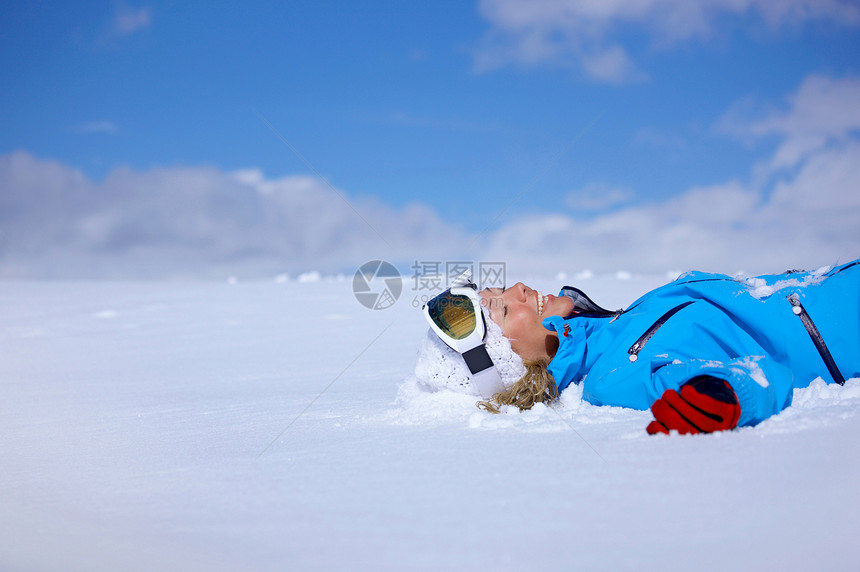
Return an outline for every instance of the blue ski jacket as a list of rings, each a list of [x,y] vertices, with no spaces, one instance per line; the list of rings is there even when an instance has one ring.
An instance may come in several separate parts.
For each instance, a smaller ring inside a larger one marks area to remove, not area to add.
[[[860,260],[811,272],[792,271],[784,274],[742,278],[693,271],[641,297],[626,309],[613,312],[602,309],[580,291],[569,286],[562,289],[561,294],[573,298],[577,313],[567,318],[556,316],[543,319],[544,328],[558,332],[559,348],[548,367],[561,391],[572,383],[583,384],[583,399],[590,403],[646,410],[668,389],[676,389],[695,376],[708,375],[729,381],[737,396],[742,410],[738,426],[754,425],[790,406],[793,389],[805,387],[819,376],[829,383],[860,376]]]

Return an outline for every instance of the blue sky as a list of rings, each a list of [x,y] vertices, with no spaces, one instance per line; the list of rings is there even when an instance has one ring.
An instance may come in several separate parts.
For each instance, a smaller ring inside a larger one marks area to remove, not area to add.
[[[301,181],[318,185],[319,205],[303,204],[312,214],[341,201],[281,139],[288,141],[351,205],[343,217],[365,216],[376,232],[390,237],[377,257],[493,255],[529,260],[560,242],[547,228],[577,228],[577,248],[594,253],[584,262],[562,254],[559,265],[571,270],[629,268],[640,271],[726,264],[737,248],[715,253],[706,246],[715,234],[778,216],[765,211],[774,189],[794,184],[805,168],[838,152],[851,159],[860,125],[850,116],[860,72],[860,7],[835,0],[716,0],[706,5],[669,0],[605,3],[484,1],[480,2],[274,2],[222,3],[10,2],[0,14],[0,155],[8,162],[2,192],[6,195],[5,276],[50,276],[57,258],[81,254],[93,274],[102,274],[95,252],[156,251],[157,237],[127,230],[148,225],[134,213],[161,220],[178,209],[197,209],[196,218],[225,219],[210,201],[176,203],[172,175],[204,172],[229,179],[238,171],[257,173],[256,186]],[[723,228],[675,229],[679,255],[664,235],[657,258],[608,258],[650,236],[604,234],[620,211],[664,229],[687,212],[665,221],[656,216],[703,187],[725,193],[727,185],[753,201]],[[49,167],[84,178],[90,210],[78,209],[77,227],[61,229],[52,240],[79,245],[63,255],[48,239],[26,236],[26,228],[60,225],[54,213],[21,204],[65,201],[62,190],[25,192],[27,176],[44,177]],[[293,273],[304,267],[341,268],[376,252],[372,236],[352,258],[328,259],[322,252],[342,250],[335,238],[366,232],[345,219],[333,222],[314,248],[269,252]],[[821,214],[821,232],[799,263],[860,256],[858,236],[847,220],[838,237]],[[303,243],[311,231],[294,222],[290,230],[271,228],[259,243],[206,256],[234,261],[272,241]],[[204,230],[190,239],[166,221],[164,239],[182,250],[206,240]],[[766,237],[739,234],[738,243],[757,249],[780,244],[785,228]],[[160,180],[146,209],[125,193]],[[225,225],[241,243],[254,228],[254,217]],[[796,160],[777,167],[777,154],[817,138]],[[456,244],[487,228],[476,251],[458,249]],[[723,270],[758,269],[769,257],[761,255]],[[837,182],[836,199],[853,189],[853,170]],[[205,184],[244,206],[243,199],[213,179]],[[428,210],[420,232],[409,234],[415,227],[416,208]],[[856,217],[850,198],[832,208]],[[112,230],[95,237],[94,220]],[[811,114],[822,129],[803,127]],[[392,243],[405,246],[403,251],[387,252]]]

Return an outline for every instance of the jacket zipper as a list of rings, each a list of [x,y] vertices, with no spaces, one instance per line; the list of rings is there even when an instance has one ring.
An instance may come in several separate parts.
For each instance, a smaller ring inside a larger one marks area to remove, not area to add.
[[[629,358],[629,362],[635,362],[638,358],[639,353],[654,334],[676,313],[694,302],[694,300],[690,300],[672,308],[664,314],[646,330],[628,350]]]
[[[792,306],[793,313],[799,317],[819,354],[833,379],[837,384],[844,385],[845,380],[837,366],[820,333],[809,315],[801,303],[798,294],[792,294],[788,298]]]

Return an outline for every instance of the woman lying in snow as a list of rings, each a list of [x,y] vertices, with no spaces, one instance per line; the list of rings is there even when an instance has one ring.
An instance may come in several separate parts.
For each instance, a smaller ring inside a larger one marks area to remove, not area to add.
[[[738,279],[725,275],[691,272],[647,294],[622,311],[604,310],[578,289],[565,286],[558,296],[540,294],[520,283],[509,288],[478,291],[472,283],[457,284],[426,304],[424,310],[432,329],[421,345],[415,375],[421,383],[432,389],[448,388],[484,396],[478,406],[496,413],[503,404],[528,409],[536,402],[550,401],[571,384],[582,384],[582,398],[591,404],[650,409],[656,419],[647,426],[648,433],[687,433],[710,432],[754,425],[790,406],[793,389],[806,387],[819,376],[829,383],[860,376],[860,260],[814,272],[791,271],[784,274]]]

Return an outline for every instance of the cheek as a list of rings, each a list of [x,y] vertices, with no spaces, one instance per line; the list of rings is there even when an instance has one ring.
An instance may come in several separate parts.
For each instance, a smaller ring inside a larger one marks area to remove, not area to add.
[[[483,299],[480,304],[488,310],[491,320],[504,330],[504,324],[500,317],[502,315],[503,305],[491,299],[489,300]]]
[[[524,317],[515,323],[508,323],[508,327],[504,334],[511,340],[511,347],[520,355],[530,355],[535,353],[543,348],[546,332],[537,316],[531,317]]]

